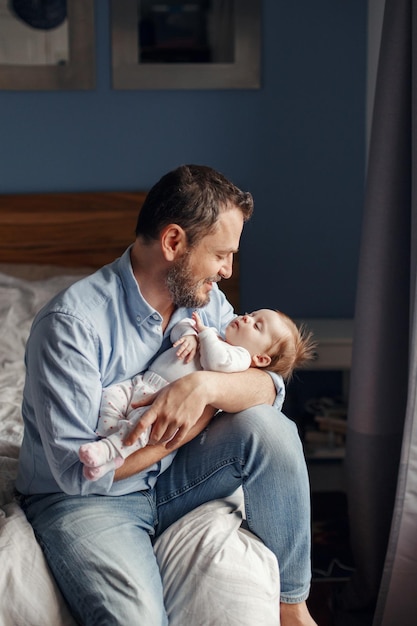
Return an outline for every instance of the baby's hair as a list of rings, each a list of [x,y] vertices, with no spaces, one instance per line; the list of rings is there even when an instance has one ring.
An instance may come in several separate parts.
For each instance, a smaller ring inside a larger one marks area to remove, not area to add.
[[[270,350],[271,363],[267,367],[268,370],[281,374],[285,381],[289,381],[292,377],[295,370],[300,368],[316,358],[316,354],[317,342],[314,340],[313,335],[303,323],[299,328],[290,317],[278,310],[276,312],[288,328],[289,333],[278,339],[273,345]]]

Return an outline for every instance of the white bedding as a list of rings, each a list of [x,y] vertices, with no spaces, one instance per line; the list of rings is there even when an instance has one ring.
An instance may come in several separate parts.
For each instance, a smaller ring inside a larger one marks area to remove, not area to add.
[[[211,502],[190,513],[173,525],[158,539],[155,549],[164,582],[166,608],[171,626],[252,626],[256,624],[275,626],[279,625],[279,573],[276,558],[259,540],[240,526],[242,518],[241,496],[228,500]],[[0,273],[0,556],[0,622],[1,626],[72,626],[74,622],[58,589],[51,576],[42,553],[34,537],[32,529],[13,496],[19,449],[23,431],[20,408],[24,377],[24,347],[33,317],[38,309],[59,290],[74,282],[79,276],[55,276],[49,279],[30,281]]]

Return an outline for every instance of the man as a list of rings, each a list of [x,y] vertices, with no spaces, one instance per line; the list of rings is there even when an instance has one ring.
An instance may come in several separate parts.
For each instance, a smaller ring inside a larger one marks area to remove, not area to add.
[[[27,372],[23,403],[25,426],[17,484],[27,516],[44,551],[50,567],[76,619],[83,625],[143,624],[147,626],[167,624],[161,582],[151,540],[184,514],[208,500],[224,497],[243,484],[248,525],[278,557],[281,574],[281,621],[285,624],[314,624],[305,604],[310,582],[310,531],[308,479],[301,446],[294,424],[277,410],[283,398],[276,398],[273,375],[254,368],[239,374],[195,372],[161,390],[128,440],[128,444],[151,424],[151,444],[128,458],[122,467],[94,482],[84,480],[77,452],[81,444],[94,440],[102,388],[146,370],[155,356],[168,347],[170,328],[197,307],[206,324],[222,330],[234,314],[216,283],[231,276],[233,255],[238,249],[243,224],[252,215],[253,199],[209,167],[185,165],[165,175],[150,191],[138,218],[135,241],[122,257],[58,295],[37,315],[27,344],[26,359]],[[212,417],[220,407],[224,413]]]

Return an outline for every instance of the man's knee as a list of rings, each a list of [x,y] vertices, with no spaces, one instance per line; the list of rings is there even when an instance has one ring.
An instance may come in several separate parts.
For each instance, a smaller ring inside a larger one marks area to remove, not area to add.
[[[296,424],[282,413],[268,405],[258,405],[233,415],[234,427],[238,429],[239,436],[256,454],[268,458],[270,463],[287,467],[288,471],[302,471],[305,464],[303,449]]]
[[[291,440],[298,441],[299,437],[296,424],[281,412],[269,405],[262,404],[247,409],[241,412],[234,414],[234,420],[242,429],[246,429],[250,432],[258,432],[260,436],[264,436],[275,438],[287,437]]]

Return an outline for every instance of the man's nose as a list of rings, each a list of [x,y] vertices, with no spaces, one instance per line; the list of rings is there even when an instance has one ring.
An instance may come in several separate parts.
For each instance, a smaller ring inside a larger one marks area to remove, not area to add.
[[[221,269],[219,273],[220,274],[222,278],[227,279],[231,277],[232,276],[233,268],[233,255],[231,254],[224,262]]]

